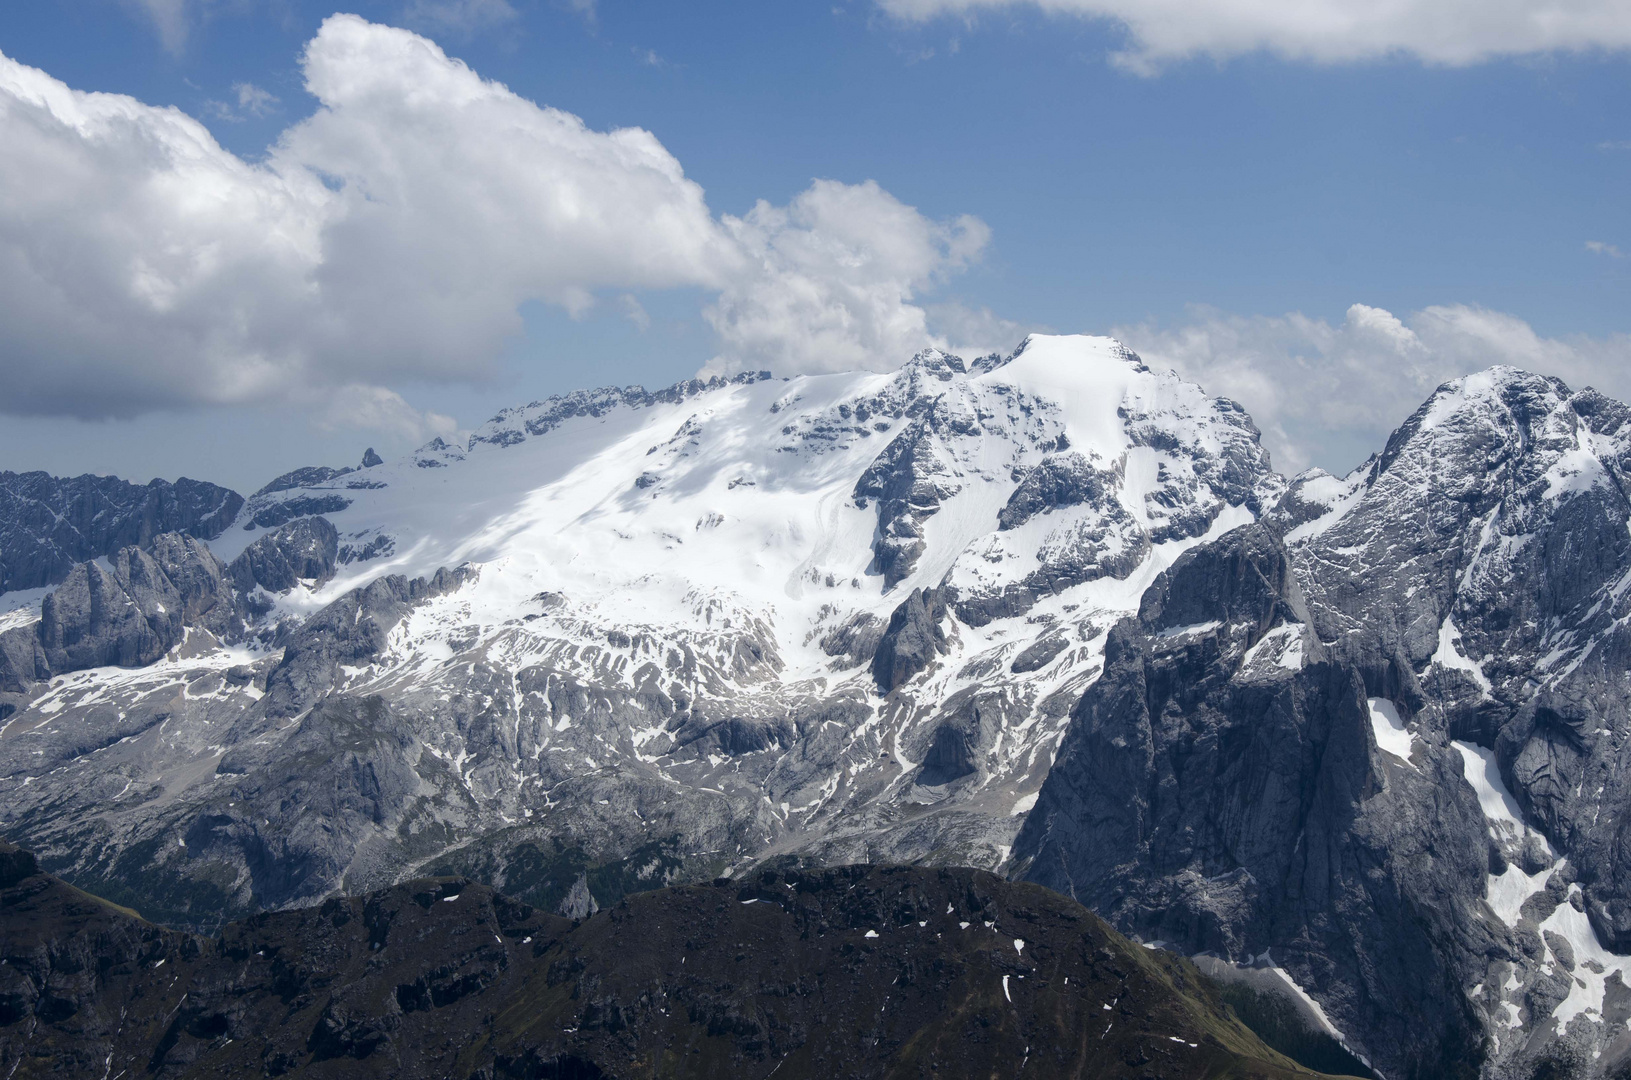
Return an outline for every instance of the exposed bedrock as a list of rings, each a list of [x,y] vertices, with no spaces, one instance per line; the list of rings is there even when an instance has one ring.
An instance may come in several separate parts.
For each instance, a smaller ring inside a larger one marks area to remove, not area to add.
[[[879,691],[889,693],[926,669],[935,656],[946,650],[945,633],[941,625],[947,614],[946,602],[938,590],[916,589],[893,612],[873,655],[872,670]]]
[[[1120,479],[1113,473],[1103,473],[1095,468],[1079,453],[1072,451],[1047,456],[1028,473],[999,513],[997,526],[1004,530],[1016,528],[1038,515],[1059,508],[1103,502],[1114,495]]]
[[[271,593],[285,592],[305,580],[318,586],[334,576],[339,546],[338,534],[333,525],[321,517],[302,517],[288,522],[251,543],[230,565],[232,581],[241,592],[248,593],[259,587]]]
[[[1316,988],[1327,1013],[1388,1076],[1476,1076],[1483,1035],[1463,989],[1479,955],[1511,946],[1476,915],[1490,858],[1483,815],[1443,731],[1427,735],[1409,763],[1382,754],[1373,735],[1364,680],[1355,666],[1329,661],[1300,616],[1305,610],[1280,544],[1268,529],[1249,525],[1185,555],[1148,589],[1138,618],[1125,620],[1109,635],[1104,676],[1086,692],[1014,852],[1030,878],[1067,892],[1126,930],[1189,955],[1209,951],[1239,961],[1267,951],[1304,986]]]
[[[285,652],[267,682],[265,710],[268,717],[292,716],[323,696],[340,681],[341,665],[365,663],[380,654],[390,631],[417,602],[456,587],[465,578],[462,572],[442,569],[430,578],[408,579],[399,575],[385,576],[341,596],[279,640]]]
[[[50,672],[58,674],[100,666],[136,667],[152,663],[182,641],[190,624],[225,633],[238,621],[232,594],[224,579],[224,567],[208,548],[195,538],[169,533],[155,539],[152,554],[132,545],[115,553],[107,567],[95,562],[78,563],[63,584],[43,599],[37,633]]]
[[[0,472],[0,592],[41,587],[62,582],[77,563],[111,556],[126,546],[148,547],[156,536],[173,531],[205,539],[215,539],[229,526],[245,502],[237,493],[216,485],[184,478],[171,482],[156,479],[142,486],[116,478],[87,475],[63,479],[40,472],[21,473]]]
[[[1371,695],[1390,697],[1452,736],[1494,751],[1494,765],[1524,819],[1561,858],[1554,884],[1572,888],[1602,946],[1622,954],[1631,952],[1631,868],[1625,823],[1631,816],[1631,773],[1622,750],[1631,731],[1631,590],[1631,409],[1590,389],[1573,391],[1559,380],[1496,367],[1442,387],[1397,430],[1370,466],[1341,481],[1318,474],[1297,479],[1276,515],[1293,539],[1292,558],[1318,634],[1338,657],[1359,667]]]

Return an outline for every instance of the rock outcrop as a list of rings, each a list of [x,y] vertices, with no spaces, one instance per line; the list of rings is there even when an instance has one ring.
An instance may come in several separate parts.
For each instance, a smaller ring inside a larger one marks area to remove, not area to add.
[[[243,637],[256,589],[283,593],[301,583],[320,584],[333,577],[338,539],[332,525],[320,518],[301,518],[256,541],[228,567],[198,538],[182,533],[165,533],[151,538],[146,549],[129,545],[105,560],[76,564],[60,586],[42,598],[39,621],[11,626],[0,633],[0,693],[23,693],[32,685],[58,675],[104,666],[133,668],[150,665],[184,642],[190,630],[202,631],[219,642]]]
[[[1476,918],[1487,866],[1483,815],[1445,732],[1423,735],[1407,761],[1378,747],[1362,672],[1332,659],[1313,633],[1286,554],[1270,529],[1249,525],[1181,557],[1146,593],[1138,617],[1114,628],[1106,645],[1104,676],[1085,694],[1015,850],[1030,878],[1070,894],[1127,931],[1190,955],[1206,952],[1244,963],[1266,952],[1301,985],[1318,987],[1324,1009],[1386,1076],[1477,1076],[1481,1026],[1459,985],[1479,953],[1511,944]]]
[[[44,598],[37,631],[49,671],[59,674],[100,666],[137,667],[155,662],[183,640],[189,624],[227,628],[234,617],[230,590],[224,583],[224,567],[208,548],[192,538],[173,534],[159,539],[152,554],[134,546],[116,552],[106,568],[95,562],[77,564],[64,583]]]
[[[1592,391],[1499,367],[1441,387],[1363,468],[1341,480],[1318,472],[1297,477],[1266,523],[1259,527],[1186,554],[1145,593],[1138,618],[1115,629],[1105,644],[1105,674],[1084,696],[1016,850],[1034,879],[1068,890],[1130,932],[1244,963],[1271,954],[1387,1076],[1608,1077],[1627,1065],[1622,987],[1631,968],[1631,879],[1620,851],[1631,780],[1618,751],[1630,729],[1631,603],[1631,410]]]
[[[379,578],[362,588],[348,592],[282,637],[283,655],[268,679],[266,709],[271,717],[292,716],[319,699],[340,681],[342,665],[366,663],[383,652],[389,632],[409,611],[414,603],[457,586],[464,576],[460,571],[441,570],[430,578],[409,580],[397,574]]]
[[[948,614],[945,602],[939,591],[918,589],[912,592],[893,612],[873,655],[872,672],[880,692],[887,693],[902,685],[927,668],[931,661],[946,649],[946,636],[942,624]]]
[[[1461,968],[1461,984],[1489,1037],[1488,1075],[1613,1075],[1626,1062],[1619,987],[1631,966],[1631,896],[1622,836],[1631,783],[1620,749],[1631,732],[1630,632],[1631,530],[1631,409],[1590,389],[1573,391],[1559,380],[1494,367],[1440,387],[1393,435],[1380,455],[1344,480],[1311,473],[1294,481],[1285,511],[1288,547],[1316,634],[1336,657],[1360,671],[1371,697],[1389,700],[1402,725],[1425,744],[1449,739],[1463,761],[1461,791],[1476,787],[1485,801],[1487,874],[1468,891],[1486,932],[1511,942],[1497,954],[1508,967],[1471,962]]]
[[[232,563],[229,570],[234,586],[247,595],[258,587],[272,593],[286,592],[304,581],[317,585],[325,583],[334,576],[339,548],[337,531],[324,517],[301,517],[282,525],[251,543]]]
[[[15,626],[0,632],[0,694],[23,694],[35,683],[50,678],[50,665],[40,641],[38,623]],[[16,703],[4,702],[0,707],[7,715],[16,708]]]
[[[126,546],[148,547],[155,536],[172,531],[204,539],[215,539],[230,525],[245,502],[237,493],[216,485],[184,478],[171,482],[156,480],[142,486],[112,477],[56,478],[42,472],[21,473],[0,472],[0,592],[41,587],[63,582],[76,564],[113,555]]]
[[[1047,456],[1028,473],[998,515],[998,528],[1006,530],[1016,528],[1038,515],[1059,508],[1104,502],[1116,487],[1116,476],[1102,476],[1080,453],[1066,452]]]

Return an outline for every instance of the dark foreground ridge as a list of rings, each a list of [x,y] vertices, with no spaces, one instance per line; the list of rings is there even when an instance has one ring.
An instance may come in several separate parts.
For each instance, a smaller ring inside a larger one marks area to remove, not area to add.
[[[426,879],[308,909],[255,916],[211,939],[161,928],[42,873],[28,852],[0,843],[0,1077],[369,1077],[593,1080],[597,1078],[1012,1077],[1285,1078],[1314,1076],[1267,1048],[1230,1013],[1189,963],[1133,944],[1065,896],[975,870],[855,867],[794,872],[635,894],[585,921],[549,915],[461,878]]]

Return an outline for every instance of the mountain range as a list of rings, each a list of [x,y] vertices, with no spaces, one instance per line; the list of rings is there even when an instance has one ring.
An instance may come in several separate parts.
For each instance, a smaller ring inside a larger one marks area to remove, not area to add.
[[[1353,474],[1276,474],[1247,413],[1102,338],[1031,336],[1014,354],[967,360],[930,350],[891,373],[697,379],[668,388],[583,391],[505,411],[456,444],[437,439],[402,459],[296,470],[246,498],[206,483],[0,475],[0,830],[73,885],[193,933],[433,875],[480,881],[540,910],[578,919],[663,886],[862,863],[977,867],[1063,892],[1145,945],[1183,955],[1223,982],[1271,989],[1383,1077],[1614,1077],[1631,1070],[1631,833],[1623,836],[1631,602],[1631,409],[1600,394],[1506,367],[1443,385]]]

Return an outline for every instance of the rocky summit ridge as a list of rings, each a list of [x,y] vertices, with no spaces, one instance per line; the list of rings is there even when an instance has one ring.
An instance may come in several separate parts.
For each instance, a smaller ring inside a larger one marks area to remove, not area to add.
[[[1103,339],[1034,337],[1006,358],[922,354],[896,372],[772,379],[762,374],[564,396],[502,413],[457,446],[436,440],[404,460],[293,472],[257,492],[214,536],[178,529],[80,559],[50,595],[0,616],[0,828],[78,886],[195,929],[435,873],[485,880],[532,905],[581,915],[648,888],[730,874],[869,861],[980,866],[1040,882],[1240,985],[1271,989],[1385,1076],[1613,1076],[1631,1066],[1631,884],[1623,841],[1631,567],[1631,409],[1592,391],[1504,367],[1445,384],[1349,477],[1276,475],[1246,413]]]

